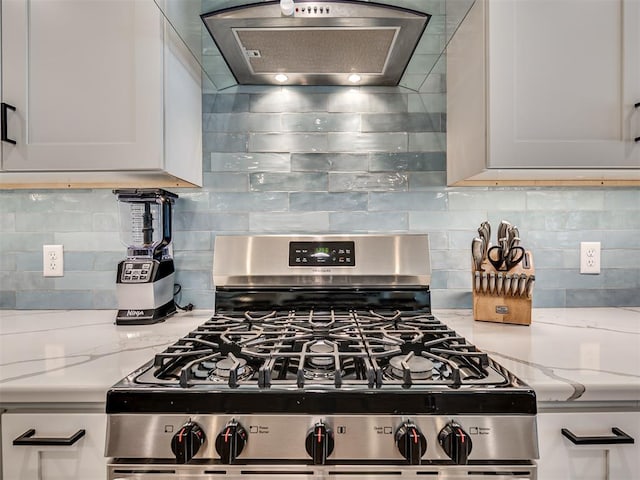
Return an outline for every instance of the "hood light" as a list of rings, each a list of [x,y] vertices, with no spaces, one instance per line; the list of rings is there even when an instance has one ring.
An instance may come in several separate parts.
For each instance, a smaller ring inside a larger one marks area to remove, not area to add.
[[[348,79],[351,83],[359,83],[361,80],[361,76],[357,74],[354,73],[349,76]]]
[[[288,77],[286,75],[282,74],[279,74],[275,75],[276,82],[277,81],[283,83],[287,81],[288,79]]]

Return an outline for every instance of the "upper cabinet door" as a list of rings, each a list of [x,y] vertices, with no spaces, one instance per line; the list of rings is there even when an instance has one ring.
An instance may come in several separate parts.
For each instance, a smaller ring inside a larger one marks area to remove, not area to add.
[[[633,108],[640,98],[640,3],[636,0],[497,0],[488,2],[488,96],[489,168],[627,168],[640,167],[640,144],[633,141],[640,135],[640,112]]]
[[[15,145],[3,142],[3,169],[11,171],[102,170],[137,170],[156,169],[163,164],[163,32],[160,14],[153,1],[73,0],[2,0],[2,101],[16,107],[6,115],[8,136],[16,141]]]

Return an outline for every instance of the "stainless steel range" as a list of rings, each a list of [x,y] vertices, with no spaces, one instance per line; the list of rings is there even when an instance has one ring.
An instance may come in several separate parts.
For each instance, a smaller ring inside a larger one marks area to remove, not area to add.
[[[328,236],[217,236],[214,253],[215,313],[212,318],[110,389],[107,396],[109,479],[275,479],[387,479],[400,478],[467,479],[536,479],[535,460],[538,456],[535,391],[431,315],[429,243],[427,235],[332,235]]]

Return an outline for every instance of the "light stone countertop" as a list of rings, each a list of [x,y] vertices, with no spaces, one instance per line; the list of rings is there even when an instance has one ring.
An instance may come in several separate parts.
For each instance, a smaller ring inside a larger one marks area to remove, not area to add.
[[[115,311],[106,310],[86,311],[34,311],[0,310],[0,406],[9,407],[16,404],[47,403],[51,404],[68,403],[103,404],[108,388],[152,358],[158,352],[208,319],[212,312],[204,310],[178,314],[162,323],[148,326],[115,326]],[[434,312],[437,318],[478,347],[534,388],[540,404],[599,402],[609,404],[621,402],[640,408],[640,308],[623,308],[534,309],[531,326],[511,325],[473,321],[471,310],[438,310]]]

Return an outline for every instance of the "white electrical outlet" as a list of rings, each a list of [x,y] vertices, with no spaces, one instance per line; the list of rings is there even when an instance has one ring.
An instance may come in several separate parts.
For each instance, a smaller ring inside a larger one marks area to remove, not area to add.
[[[580,274],[600,274],[601,264],[601,242],[581,242],[580,247]]]
[[[48,277],[58,277],[64,275],[64,270],[63,245],[43,245],[43,276]]]

